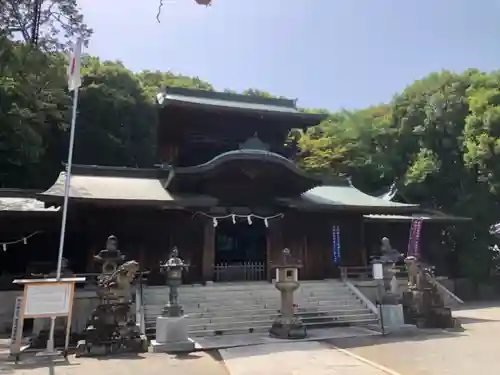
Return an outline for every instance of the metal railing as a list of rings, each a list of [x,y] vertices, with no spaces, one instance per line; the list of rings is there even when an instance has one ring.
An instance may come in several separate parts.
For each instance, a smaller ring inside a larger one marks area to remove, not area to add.
[[[141,334],[145,334],[145,318],[144,305],[143,300],[144,302],[143,293],[143,281],[144,273],[141,272],[138,278],[137,288],[135,292],[136,323],[139,327]]]
[[[350,279],[367,280],[371,280],[373,276],[372,271],[372,266],[340,266],[341,279]],[[407,277],[407,270],[405,265],[398,265],[394,267],[397,269],[396,277]]]
[[[266,268],[264,262],[243,262],[239,263],[219,263],[214,266],[214,278],[216,282],[233,281],[261,281],[266,280]]]

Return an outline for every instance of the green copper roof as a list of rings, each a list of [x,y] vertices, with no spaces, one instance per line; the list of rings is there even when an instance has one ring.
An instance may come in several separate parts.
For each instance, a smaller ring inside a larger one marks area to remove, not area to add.
[[[473,220],[470,218],[443,214],[437,215],[438,214],[420,213],[416,213],[411,215],[399,215],[377,214],[372,214],[364,215],[365,221],[371,221],[375,222],[379,221],[394,222],[409,222],[413,220],[422,220],[428,222],[435,222],[448,223],[468,221]]]
[[[359,190],[347,182],[346,184],[340,185],[328,185],[315,187],[302,194],[300,198],[288,203],[298,208],[309,209],[319,207],[326,209],[346,208],[363,209],[371,211],[405,212],[417,209],[419,205],[400,203],[394,202],[368,195]]]

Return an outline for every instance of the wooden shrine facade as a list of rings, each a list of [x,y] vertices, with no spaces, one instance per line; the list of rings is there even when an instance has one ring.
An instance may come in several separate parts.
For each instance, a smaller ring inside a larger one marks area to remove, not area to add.
[[[365,265],[369,262],[370,248],[365,236],[367,215],[412,215],[422,210],[416,205],[394,202],[389,199],[367,195],[357,189],[347,180],[325,181],[319,176],[311,175],[299,169],[292,160],[296,152],[296,144],[287,141],[290,130],[295,128],[306,129],[325,119],[324,115],[301,113],[293,100],[259,98],[248,96],[174,88],[168,88],[159,95],[158,164],[149,168],[135,168],[73,165],[65,253],[74,272],[81,273],[92,271],[92,256],[104,246],[107,235],[116,234],[121,249],[128,259],[138,259],[144,271],[150,271],[150,282],[162,279],[158,274],[159,264],[167,258],[172,247],[178,247],[180,256],[192,265],[185,277],[186,282],[245,280],[264,280],[273,278],[273,263],[278,261],[283,248],[289,248],[294,258],[300,259],[303,265],[300,275],[301,279],[320,279],[340,276],[339,267],[343,265]],[[60,211],[51,211],[40,214],[39,224],[44,225],[44,234],[39,240],[37,256],[49,255],[55,260],[58,244]],[[35,197],[47,207],[61,206],[64,189],[65,172],[61,172],[53,186]],[[0,256],[15,259],[19,263],[24,255],[6,253]],[[10,229],[10,236],[22,226]],[[3,217],[13,217],[12,211]]]

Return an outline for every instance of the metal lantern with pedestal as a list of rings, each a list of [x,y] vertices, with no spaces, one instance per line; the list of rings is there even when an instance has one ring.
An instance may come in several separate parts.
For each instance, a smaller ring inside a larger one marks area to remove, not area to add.
[[[182,272],[188,269],[189,265],[185,263],[179,256],[178,248],[174,247],[169,258],[165,263],[160,265],[161,271],[166,273],[167,284],[169,288],[169,300],[163,309],[162,316],[159,316],[156,321],[156,339],[151,342],[153,352],[169,352],[173,353],[184,352],[189,352],[194,350],[194,342],[189,339],[186,320],[181,306],[178,301],[178,289],[182,282]]]
[[[298,281],[298,271],[302,266],[301,262],[292,260],[290,254],[290,250],[285,248],[282,252],[282,260],[280,264],[275,264],[276,270],[276,280],[275,287],[280,291],[281,297],[281,305],[280,314],[273,323],[269,333],[271,337],[283,339],[301,339],[307,336],[306,328],[301,320],[295,314],[295,306],[293,298],[293,293],[298,289],[300,285]]]
[[[165,263],[160,265],[160,268],[162,272],[166,273],[166,278],[169,289],[169,302],[163,307],[163,316],[174,317],[178,317],[183,315],[183,310],[178,301],[178,289],[182,284],[182,271],[188,270],[189,266],[179,257],[179,253],[177,247],[173,247],[170,257]]]

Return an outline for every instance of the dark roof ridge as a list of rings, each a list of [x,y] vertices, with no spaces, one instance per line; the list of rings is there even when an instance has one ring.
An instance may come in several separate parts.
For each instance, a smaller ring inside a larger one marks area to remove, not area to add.
[[[270,105],[289,108],[297,110],[296,99],[278,98],[268,98],[259,96],[213,91],[179,87],[167,86],[162,91],[166,93],[174,94],[183,96],[213,99],[236,102],[249,103],[255,104]]]
[[[0,188],[0,197],[3,198],[19,198],[36,199],[37,195],[44,191],[41,189],[32,189],[10,188]]]
[[[96,165],[73,164],[72,167],[72,175],[97,176],[119,177],[142,178],[160,178],[165,173],[167,173],[170,168],[169,166],[161,167],[142,168],[136,167],[110,166]],[[66,163],[62,163],[65,167],[66,170]]]

